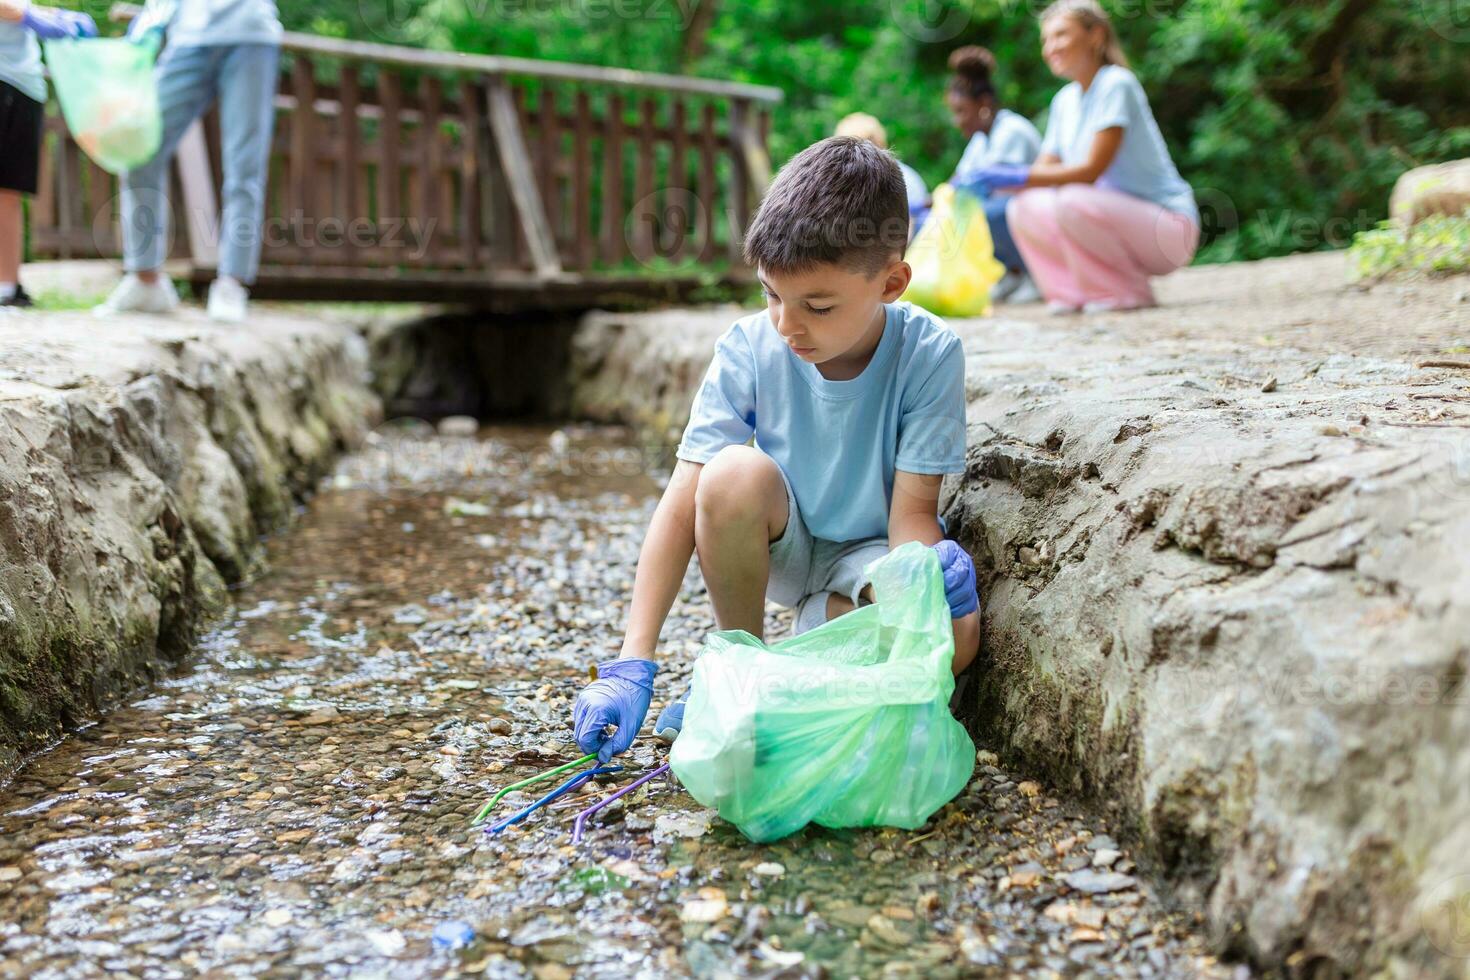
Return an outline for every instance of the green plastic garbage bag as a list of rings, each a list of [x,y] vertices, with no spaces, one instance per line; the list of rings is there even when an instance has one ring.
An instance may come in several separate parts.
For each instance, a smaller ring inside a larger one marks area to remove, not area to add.
[[[162,128],[156,82],[152,73],[158,45],[151,38],[135,43],[122,39],[87,38],[47,40],[44,44],[45,57],[62,114],[76,142],[90,158],[106,171],[117,175],[147,163],[159,150]]]
[[[933,549],[912,541],[868,565],[876,601],[802,634],[767,646],[745,631],[712,632],[694,668],[692,691],[682,729],[669,757],[675,774],[697,801],[714,808],[753,841],[777,840],[812,822],[832,828],[881,825],[915,829],[964,787],[974,767],[975,747],[947,706],[953,690],[953,634],[938,558]]]
[[[1005,275],[1005,268],[994,256],[994,246],[981,200],[969,192],[958,192],[947,184],[941,184],[933,192],[930,214],[910,244],[905,257],[912,267],[912,279],[902,298],[941,316],[981,316],[990,313],[990,290]]]

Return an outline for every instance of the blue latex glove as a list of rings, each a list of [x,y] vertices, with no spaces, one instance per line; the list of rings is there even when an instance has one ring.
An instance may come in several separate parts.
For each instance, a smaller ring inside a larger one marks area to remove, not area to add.
[[[579,694],[574,707],[574,733],[577,744],[583,753],[597,752],[599,762],[607,762],[611,757],[628,749],[642,726],[651,700],[653,679],[659,669],[654,661],[633,657],[625,657],[598,664],[598,677]],[[617,725],[617,730],[610,738],[603,734],[604,725]]]
[[[952,618],[960,618],[976,611],[978,607],[978,596],[975,567],[971,558],[956,542],[945,539],[933,546],[940,559],[946,596]]]
[[[59,8],[30,4],[22,16],[21,24],[39,37],[49,40],[98,36],[98,30],[92,18],[87,14]]]
[[[672,744],[682,729],[685,711],[692,689],[686,689],[682,696],[672,703],[666,706],[657,718],[654,727],[654,734],[665,742]]]
[[[961,186],[986,198],[998,190],[1018,188],[1024,185],[1029,179],[1030,169],[1028,165],[1000,163],[982,167],[967,179]]]

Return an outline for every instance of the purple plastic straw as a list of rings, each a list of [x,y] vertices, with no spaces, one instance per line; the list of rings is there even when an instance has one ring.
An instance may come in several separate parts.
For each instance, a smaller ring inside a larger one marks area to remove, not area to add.
[[[573,845],[581,842],[586,820],[593,814],[624,795],[664,773],[670,769],[670,763],[665,763],[627,786],[604,798],[578,814],[574,822],[572,838]]]

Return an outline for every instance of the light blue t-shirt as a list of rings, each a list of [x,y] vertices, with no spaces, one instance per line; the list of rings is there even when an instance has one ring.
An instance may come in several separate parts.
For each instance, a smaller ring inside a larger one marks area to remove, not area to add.
[[[47,95],[39,44],[34,34],[20,24],[0,20],[0,79],[36,101],[45,103]]]
[[[681,459],[704,464],[725,446],[745,444],[754,434],[756,447],[773,458],[789,480],[802,518],[815,538],[838,542],[886,536],[895,470],[931,475],[962,471],[965,465],[965,358],[959,337],[936,316],[903,301],[887,305],[884,331],[869,363],[855,379],[833,382],[790,350],[764,311],[742,318],[720,337],[676,454]]]
[[[912,212],[924,206],[928,199],[928,190],[923,178],[913,169],[899,160],[899,166],[903,176],[909,210]]]
[[[1075,80],[1062,88],[1052,100],[1045,137],[1040,152],[1056,155],[1065,164],[1074,165],[1086,162],[1096,132],[1113,127],[1123,127],[1124,136],[1116,156],[1097,182],[1098,186],[1108,187],[1139,197],[1199,221],[1197,206],[1191,189],[1179,174],[1171,158],[1142,87],[1131,70],[1115,65],[1105,65],[1098,71],[1085,93]]]
[[[1041,136],[1029,119],[1007,109],[1001,109],[997,113],[989,134],[977,131],[970,139],[955,169],[951,183],[958,185],[969,184],[979,169],[995,164],[1031,164],[1040,152]]]
[[[145,15],[152,15],[166,25],[167,44],[177,47],[215,46],[257,43],[279,44],[283,33],[275,3],[271,0],[149,0],[145,7]]]

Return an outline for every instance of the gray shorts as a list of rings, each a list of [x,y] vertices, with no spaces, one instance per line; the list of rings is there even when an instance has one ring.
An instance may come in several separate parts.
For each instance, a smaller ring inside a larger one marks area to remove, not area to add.
[[[767,599],[796,610],[792,633],[802,633],[826,621],[827,593],[832,592],[845,596],[857,603],[857,595],[868,582],[863,569],[871,562],[889,552],[886,536],[837,543],[813,537],[806,526],[786,475],[782,472],[788,504],[788,520],[782,536],[769,545],[770,573],[766,594]]]

